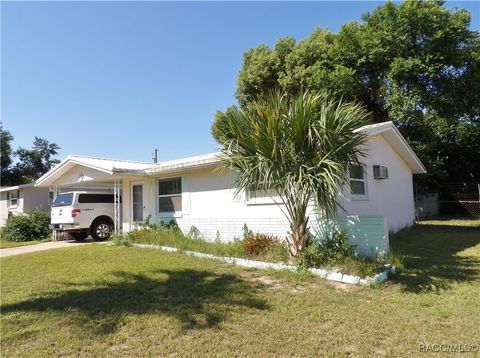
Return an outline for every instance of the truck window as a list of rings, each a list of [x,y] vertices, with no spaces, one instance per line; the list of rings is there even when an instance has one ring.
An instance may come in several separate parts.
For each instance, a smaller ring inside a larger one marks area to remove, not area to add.
[[[78,199],[78,203],[110,203],[114,204],[114,195],[110,194],[80,194]]]
[[[73,198],[73,193],[66,193],[64,194],[59,194],[56,198],[52,205],[52,207],[70,206],[72,204]]]

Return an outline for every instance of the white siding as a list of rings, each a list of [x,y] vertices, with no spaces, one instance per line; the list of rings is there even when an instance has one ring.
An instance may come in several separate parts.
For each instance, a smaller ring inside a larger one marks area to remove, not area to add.
[[[275,205],[248,205],[244,196],[236,198],[232,188],[233,178],[230,173],[220,173],[211,168],[179,173],[173,176],[182,176],[182,214],[177,216],[170,214],[158,214],[157,209],[157,182],[159,178],[172,177],[172,175],[151,177],[137,181],[144,184],[144,219],[150,214],[152,222],[158,223],[162,222],[167,223],[174,218],[182,230],[188,232],[192,226],[196,226],[207,239],[215,239],[217,230],[223,239],[229,240],[235,237],[241,237],[244,222],[254,231],[268,232],[282,237],[286,235],[288,224],[279,207]],[[131,189],[131,184],[134,178],[130,178],[123,181],[124,222],[123,227],[128,230],[131,219],[131,205],[130,201]]]
[[[192,226],[196,226],[206,239],[213,240],[219,233],[222,240],[230,240],[236,237],[242,237],[242,228],[245,223],[254,232],[270,233],[284,239],[289,230],[289,225],[280,207],[274,204],[253,205],[246,200],[245,195],[235,196],[232,186],[234,179],[232,172],[222,172],[209,167],[160,176],[129,178],[123,180],[123,230],[131,229],[131,181],[144,184],[144,218],[151,214],[151,222],[157,223],[175,220],[184,233],[188,233]],[[358,252],[371,256],[388,252],[388,231],[396,231],[414,223],[413,187],[411,170],[386,141],[379,135],[371,138],[368,145],[369,156],[363,160],[366,170],[368,196],[367,200],[351,201],[348,192],[342,206],[347,210],[340,215],[346,217],[341,221],[346,228],[352,241],[358,245]],[[176,215],[170,214],[159,214],[157,210],[158,178],[182,177],[182,212]],[[388,167],[389,179],[373,180],[373,165],[383,165]],[[310,224],[312,231],[315,226],[315,219],[312,215]]]
[[[34,210],[37,208],[48,211],[51,209],[48,202],[48,188],[29,187],[19,189],[20,193],[20,198],[17,205],[12,207],[7,199],[7,192],[0,193],[0,226],[4,226],[10,212],[15,215]],[[11,191],[15,192],[16,190]]]
[[[367,180],[368,200],[350,200],[350,194],[346,194],[346,200],[343,200],[342,205],[346,211],[346,215],[373,216],[384,216],[387,220],[387,226],[390,232],[395,232],[402,228],[410,226],[414,223],[415,217],[412,174],[411,170],[380,134],[371,138],[368,145],[368,157],[361,159],[365,165]],[[373,165],[382,165],[388,167],[388,179],[373,179]]]
[[[2,192],[0,198],[0,226],[6,225],[5,224],[5,223],[8,217],[10,211],[13,215],[23,213],[23,205],[24,201],[23,194],[23,190],[20,190],[20,199],[18,200],[18,204],[15,206],[10,206],[10,202],[7,198],[7,192]]]
[[[27,188],[23,190],[24,196],[23,211],[31,211],[37,209],[44,210],[50,212],[49,197],[49,188],[33,187],[35,188]]]

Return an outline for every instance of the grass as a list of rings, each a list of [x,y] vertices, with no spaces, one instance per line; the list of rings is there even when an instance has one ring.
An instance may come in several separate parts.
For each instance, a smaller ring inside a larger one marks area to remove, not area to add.
[[[442,218],[444,219],[428,220],[427,220],[419,222],[420,225],[427,225],[452,226],[469,227],[480,228],[480,220],[475,220],[463,218]]]
[[[204,260],[154,250],[102,245],[91,245],[2,258],[1,263],[1,355],[6,356],[260,356],[264,357],[295,356],[411,357],[420,355],[419,345],[443,343],[479,344],[478,323],[480,288],[480,229],[474,226],[456,226],[446,222],[442,225],[424,223],[392,237],[392,247],[405,263],[402,272],[389,283],[373,288],[336,284],[307,275],[288,272],[247,270],[210,260]]]
[[[39,243],[46,242],[51,240],[51,238],[45,238],[45,239],[29,241],[21,242],[12,241],[1,238],[0,241],[0,249],[1,249],[24,246],[37,244]]]
[[[120,236],[113,241],[118,245],[123,245],[128,246],[132,243],[140,243],[174,247],[181,250],[189,250],[221,256],[239,257],[268,262],[278,262],[289,263],[289,256],[283,244],[277,243],[268,249],[257,255],[247,254],[244,248],[244,241],[240,240],[236,240],[229,242],[223,242],[219,240],[213,241],[207,241],[199,237],[193,237],[185,236],[174,229],[168,228],[158,228],[155,230],[146,229],[133,231],[126,235]],[[340,269],[343,273],[363,276],[372,276],[381,271],[383,263],[376,262],[362,257],[348,257],[339,261],[335,261],[328,265],[326,264],[321,267]]]
[[[204,240],[199,237],[195,238],[190,238],[183,235],[174,229],[167,229],[150,230],[146,229],[131,232],[128,237],[132,243],[137,243],[151,244],[174,247],[183,250],[189,250],[212,254],[220,256],[239,256],[243,255],[243,246],[241,240],[235,240],[230,242],[212,241],[208,241]]]
[[[434,220],[421,222],[413,228],[401,232],[391,238],[390,245],[395,256],[400,257],[404,268],[401,284],[405,286],[405,289],[413,292],[432,291],[441,291],[448,288],[454,283],[473,281],[478,280],[480,273],[480,220],[464,220],[452,219],[450,220]]]

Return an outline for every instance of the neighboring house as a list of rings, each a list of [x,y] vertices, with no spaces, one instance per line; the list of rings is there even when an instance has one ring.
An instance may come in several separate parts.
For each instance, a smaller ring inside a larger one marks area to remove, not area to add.
[[[21,185],[5,187],[0,187],[0,226],[3,226],[9,216],[27,212],[39,209],[50,211],[50,207],[51,199],[53,198],[49,192],[49,188],[40,187],[36,187],[34,183]]]
[[[271,197],[256,193],[242,193],[236,197],[233,185],[235,173],[219,168],[219,153],[208,154],[155,164],[75,156],[69,156],[37,181],[39,187],[61,187],[64,192],[69,186],[86,187],[102,184],[114,187],[122,193],[122,204],[118,204],[119,227],[126,231],[131,230],[135,224],[148,218],[154,223],[175,221],[186,234],[193,225],[208,239],[214,240],[219,234],[222,240],[229,240],[242,235],[242,228],[245,223],[255,232],[271,233],[284,238],[290,227],[280,208]],[[339,210],[341,224],[347,231],[352,241],[358,245],[358,251],[371,256],[388,252],[388,231],[393,232],[413,224],[415,219],[412,175],[426,172],[421,162],[392,123],[388,122],[359,128],[370,137],[366,146],[369,156],[362,159],[363,166],[351,171],[351,192],[346,190],[342,205],[346,211]],[[310,223],[312,230],[319,225],[312,213]]]

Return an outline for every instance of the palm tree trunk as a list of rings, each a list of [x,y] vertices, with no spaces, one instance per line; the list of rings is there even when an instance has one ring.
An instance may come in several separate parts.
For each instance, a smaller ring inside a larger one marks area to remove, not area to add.
[[[305,249],[309,235],[309,228],[307,227],[308,223],[308,216],[301,223],[297,224],[291,224],[290,226],[291,230],[288,234],[287,240],[288,246],[288,251],[291,257],[295,257],[301,252]]]

